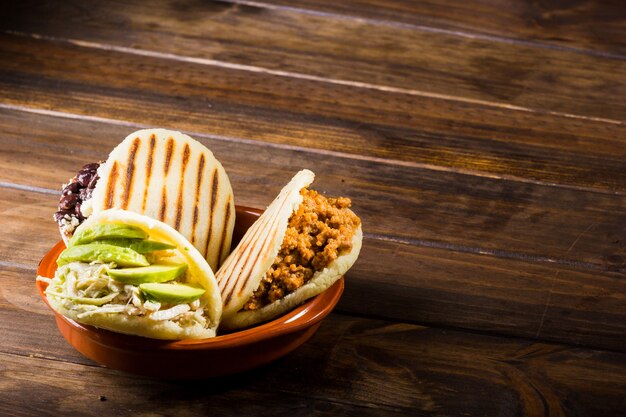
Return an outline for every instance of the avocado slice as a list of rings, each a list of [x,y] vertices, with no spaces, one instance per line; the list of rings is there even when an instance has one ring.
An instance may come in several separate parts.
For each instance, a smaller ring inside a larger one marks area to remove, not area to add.
[[[173,249],[177,246],[162,242],[147,240],[142,240],[142,241],[131,243],[130,248],[140,253],[147,253],[155,251]]]
[[[144,283],[160,283],[174,280],[183,274],[187,268],[187,264],[175,264],[155,264],[145,267],[118,269],[112,269],[107,272],[110,277],[117,281],[127,284],[138,285]]]
[[[68,243],[68,248],[71,247],[88,243],[98,240],[107,239],[116,239],[120,238],[133,239],[146,239],[149,235],[140,228],[124,224],[109,223],[107,224],[98,224],[88,228],[81,229],[75,234],[73,236]]]
[[[162,242],[147,240],[127,239],[121,238],[117,238],[115,239],[107,239],[94,241],[93,243],[101,243],[124,247],[127,247],[137,252],[142,254],[162,250],[173,249],[177,246]]]
[[[175,304],[188,303],[196,300],[207,291],[203,288],[197,287],[185,284],[161,283],[144,283],[139,285],[139,288],[146,298],[155,300],[169,304]]]
[[[99,261],[104,263],[113,262],[122,267],[141,267],[150,265],[145,257],[131,249],[112,245],[97,243],[93,243],[83,245],[73,246],[66,249],[60,254],[57,260],[57,265],[60,266],[72,262],[86,262]]]

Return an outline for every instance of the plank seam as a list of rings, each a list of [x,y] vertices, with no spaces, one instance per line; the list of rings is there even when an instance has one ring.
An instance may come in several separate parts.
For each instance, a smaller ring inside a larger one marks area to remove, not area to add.
[[[585,344],[576,342],[566,339],[546,336],[536,337],[519,333],[508,332],[500,329],[490,330],[447,324],[443,322],[433,321],[423,321],[407,319],[401,319],[388,317],[377,314],[361,313],[343,309],[340,302],[331,314],[335,315],[372,320],[387,321],[397,323],[413,325],[422,327],[421,331],[432,330],[443,332],[449,331],[470,334],[485,337],[492,337],[522,341],[528,341],[562,346],[568,348],[580,348],[622,354],[626,354],[626,347],[622,349],[606,347],[606,345],[601,344]]]
[[[364,237],[376,240],[396,243],[419,247],[448,250],[455,252],[489,256],[497,258],[515,260],[533,263],[544,263],[560,265],[580,269],[594,270],[604,272],[608,272],[605,266],[601,264],[553,257],[512,252],[500,249],[495,249],[476,247],[456,244],[439,241],[399,237],[389,235],[368,233],[364,233]]]
[[[617,60],[626,60],[626,55],[620,53],[581,48],[555,44],[546,43],[538,41],[526,39],[459,30],[448,29],[437,27],[396,21],[385,19],[379,19],[339,13],[328,12],[317,10],[245,0],[218,0],[224,3],[246,6],[262,9],[280,11],[284,11],[339,20],[345,20],[374,25],[403,29],[415,30],[426,33],[441,34],[475,40],[479,40],[516,45],[520,45],[573,53]]]
[[[213,140],[279,149],[334,157],[342,159],[349,159],[368,162],[439,172],[444,172],[461,175],[503,181],[513,182],[578,191],[610,195],[626,195],[626,191],[610,190],[549,182],[511,175],[494,174],[461,168],[455,168],[424,163],[377,157],[323,149],[306,147],[281,143],[263,142],[251,139],[198,132],[186,131],[190,136]],[[152,125],[137,122],[64,112],[54,110],[40,109],[0,102],[0,109],[23,112],[52,117],[63,118],[72,120],[87,121],[128,127],[136,129],[152,128]]]
[[[0,268],[4,268],[18,270],[33,272],[36,271],[37,267],[32,266],[24,264],[8,261],[6,261],[0,260]]]
[[[546,302],[537,331],[534,338],[539,338],[541,333],[548,310],[550,306],[552,295],[553,294],[557,279],[561,271],[557,270],[552,280]],[[578,235],[568,249],[566,255],[570,253],[574,248],[579,241],[582,236],[588,232],[598,224],[593,222],[583,231]]]
[[[314,395],[307,392],[290,389],[280,389],[276,391],[286,394],[290,394],[313,400],[347,406],[357,409],[378,410],[383,410],[401,413],[406,413],[408,407],[398,406],[394,406],[380,402],[363,402],[356,399],[354,401],[344,400],[338,397],[325,397],[321,395]],[[59,357],[51,356],[47,356],[37,353],[23,353],[0,350],[0,354],[24,358],[49,361],[94,369],[102,369],[112,373],[120,373],[126,378],[150,378],[128,372],[119,371],[99,364],[97,362],[89,363],[85,363]],[[265,389],[248,389],[248,391],[255,392],[272,392],[271,388]],[[88,359],[83,355],[80,356]]]
[[[605,266],[601,264],[537,255],[533,255],[507,251],[499,249],[494,249],[462,245],[440,241],[428,240],[371,233],[364,233],[364,237],[374,240],[383,241],[411,246],[445,250],[453,252],[489,256],[504,259],[509,259],[533,263],[545,263],[562,265],[578,269],[594,270],[603,272],[607,272]],[[5,188],[14,189],[50,195],[59,195],[59,191],[40,187],[0,182],[0,188]],[[10,262],[0,261],[0,266],[4,266],[26,268],[21,264],[14,264]]]
[[[28,185],[0,181],[0,187],[18,190],[38,193],[43,194],[56,195],[60,195],[60,190],[54,190],[47,188]]]
[[[176,54],[95,42],[76,39],[63,38],[33,33],[28,33],[10,30],[4,30],[0,33],[16,36],[58,43],[62,43],[89,49],[94,49],[152,58],[228,69],[270,75],[279,77],[296,79],[355,88],[359,88],[382,92],[428,98],[445,101],[449,101],[534,114],[540,114],[571,119],[584,120],[624,126],[624,121],[598,117],[547,110],[543,110],[509,104],[423,91],[363,82],[325,77],[288,71],[278,70],[256,66],[205,58],[192,57]]]

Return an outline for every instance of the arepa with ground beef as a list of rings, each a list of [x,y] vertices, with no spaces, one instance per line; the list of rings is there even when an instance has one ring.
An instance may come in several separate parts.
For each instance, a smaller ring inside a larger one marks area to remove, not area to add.
[[[328,198],[307,187],[314,181],[314,173],[309,170],[302,170],[295,175],[247,232],[216,274],[223,301],[223,312],[221,326],[226,329],[234,329],[248,327],[274,318],[324,291],[337,281],[355,262],[359,254],[362,241],[361,221],[350,208],[352,202],[346,197]]]
[[[146,215],[170,225],[181,233],[207,260],[212,269],[216,270],[229,253],[235,220],[233,191],[225,170],[209,149],[189,136],[179,132],[162,129],[144,129],[130,134],[112,151],[105,162],[87,164],[64,187],[55,217],[65,243],[71,238],[75,228],[91,215],[112,208],[124,209]]]

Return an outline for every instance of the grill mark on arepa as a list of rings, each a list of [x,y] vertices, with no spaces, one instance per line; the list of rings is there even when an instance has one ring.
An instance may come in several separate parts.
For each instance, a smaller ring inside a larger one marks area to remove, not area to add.
[[[234,271],[242,260],[241,256],[236,257],[230,256],[218,271],[216,276],[218,285],[223,296],[230,289],[230,285],[236,280],[231,279]],[[266,223],[271,216],[269,215],[265,216],[261,215],[252,225],[247,231],[233,252],[238,254],[246,252],[251,243]]]
[[[225,286],[222,290],[222,294],[225,295],[224,307],[228,305],[236,288],[240,283],[240,279],[244,274],[247,268],[245,267],[249,266],[247,262],[250,255],[250,251],[254,249],[256,241],[258,242],[260,235],[266,230],[266,226],[277,218],[279,211],[276,211],[269,213],[271,215],[259,220],[262,220],[254,230],[249,239],[245,240],[245,246],[243,246],[241,251],[237,251],[242,254],[236,260],[230,269],[229,275],[226,281]],[[246,283],[252,271],[251,268],[248,272],[248,276],[246,279]],[[239,274],[233,274],[235,270],[240,270]],[[269,235],[266,239],[270,239]],[[243,255],[247,255],[245,259]],[[243,263],[240,268],[238,266]]]
[[[266,245],[274,239],[276,232],[270,237],[265,238],[260,251],[257,251],[257,255],[252,263],[250,261],[251,252],[246,250],[252,242],[254,250],[254,245],[258,240],[257,234],[264,230],[265,223],[263,227],[259,227],[259,229],[255,231],[255,238],[250,241],[244,250],[247,252],[241,271],[241,275],[245,275],[242,283],[239,277],[234,277],[233,281],[233,285],[229,292],[226,296],[224,305],[228,305],[236,288],[239,287],[238,291],[238,295],[240,295],[248,282],[253,271],[255,265],[262,253],[266,251]],[[268,217],[267,223],[271,223],[268,228],[275,231],[275,225],[281,218],[280,214],[282,211],[289,198],[285,198],[278,209]]]
[[[222,231],[218,253],[218,267],[221,260],[227,233],[228,226],[231,213],[230,206],[230,201],[231,197],[229,194],[225,205],[226,209],[224,222],[224,226],[222,229]]]
[[[211,198],[209,220],[209,228],[206,245],[205,256],[208,261],[209,248],[211,240],[213,221],[214,210],[216,202],[217,192],[219,188],[219,183],[218,170],[219,169],[215,168],[212,175],[211,184]]]
[[[129,202],[129,197],[132,191],[135,168],[135,158],[141,142],[138,136],[133,142],[130,149],[127,165],[126,173],[125,178],[125,182],[124,193],[122,198],[121,207],[123,209],[127,209]]]
[[[159,215],[159,220],[163,222],[165,221],[167,201],[167,192],[165,184],[162,189],[161,205]]]
[[[273,241],[276,235],[276,229],[275,224],[281,220],[280,216],[276,216],[271,225],[269,230],[275,230],[270,239],[265,239],[262,246],[260,251],[257,251],[257,254],[254,260],[250,264],[249,259],[249,253],[246,259],[246,266],[249,271],[244,280],[241,284],[239,288],[238,295],[241,295],[250,277],[255,265],[259,260],[259,258],[267,252],[271,246],[270,242]],[[280,213],[284,205],[284,202],[278,212]],[[282,241],[280,243],[282,246]]]
[[[176,210],[175,227],[178,231],[181,222],[183,206],[183,193],[184,189],[185,173],[189,159],[190,151],[189,145],[186,143],[183,151],[183,155],[181,171],[181,177],[178,196]]]
[[[109,176],[107,184],[106,192],[106,196],[105,209],[113,208],[113,204],[115,195],[115,184],[117,181],[119,174],[118,169],[118,165],[117,161],[114,161]]]
[[[238,277],[234,276],[234,271],[241,269],[241,273],[244,269],[245,264],[239,268],[240,264],[244,261],[243,254],[244,254],[251,250],[250,245],[254,245],[255,242],[259,240],[259,235],[264,231],[267,224],[271,222],[278,213],[276,210],[271,211],[268,210],[256,221],[246,234],[235,250],[237,253],[243,255],[236,258],[229,258],[227,264],[222,267],[218,272],[219,281],[218,281],[222,294],[226,294],[227,291],[231,291],[231,296],[233,291],[232,287],[236,284]],[[221,279],[222,275],[227,278],[222,281]],[[224,270],[224,274],[220,273]]]
[[[227,307],[235,287],[238,282],[238,278],[243,275],[245,265],[239,267],[243,260],[243,255],[254,248],[249,248],[249,246],[258,240],[258,234],[267,229],[265,225],[274,219],[282,210],[286,201],[288,201],[290,196],[297,192],[299,193],[301,188],[297,190],[293,189],[288,189],[284,187],[276,198],[248,231],[232,253],[226,260],[225,264],[219,269],[216,275],[218,282],[218,286],[225,302],[223,306]],[[275,202],[283,200],[280,208]]]
[[[244,252],[247,248],[251,242],[255,240],[256,236],[262,228],[276,217],[284,205],[279,206],[272,203],[264,212],[259,219],[255,222],[251,228],[254,231],[251,233],[246,233],[239,245],[243,249],[239,252]],[[273,201],[277,201],[281,197],[288,193],[282,193]]]
[[[173,151],[174,151],[175,145],[174,141],[172,137],[169,137],[166,146],[166,154],[164,162],[164,184],[162,188],[161,207],[160,206],[159,221],[165,221],[167,209],[167,191],[166,186],[167,182],[166,178],[168,174]]]
[[[164,165],[164,172],[165,176],[167,176],[169,171],[170,165],[171,160],[175,145],[174,141],[172,137],[170,137],[167,142],[166,155]]]
[[[145,185],[141,212],[144,213],[145,211],[149,186],[151,177],[153,161],[153,156],[156,143],[156,139],[155,134],[151,134],[150,138],[150,142],[148,155],[146,165],[146,170]]]
[[[233,293],[237,286],[241,284],[241,277],[245,275],[245,270],[249,269],[247,278],[243,283],[247,283],[255,263],[245,263],[240,267],[244,254],[250,250],[254,250],[255,246],[249,249],[250,244],[259,240],[256,236],[260,231],[266,230],[266,224],[270,221],[274,222],[283,209],[285,204],[295,192],[299,193],[302,187],[297,190],[292,189],[287,191],[284,187],[279,194],[277,200],[283,198],[282,203],[280,207],[276,209],[272,203],[261,217],[252,227],[249,232],[231,255],[238,254],[242,256],[235,257],[231,256],[227,259],[226,263],[218,272],[218,285],[224,300],[224,308],[228,307],[232,297]],[[264,242],[271,241],[271,237],[265,237]],[[243,291],[243,287],[240,288],[239,295]],[[264,246],[258,254],[263,253]],[[296,210],[292,210],[290,215]],[[250,253],[247,254],[249,259]],[[239,270],[239,273],[234,272]],[[272,230],[270,226],[269,230]]]
[[[203,173],[205,161],[204,154],[201,154],[200,156],[198,168],[197,173],[197,178],[195,190],[195,199],[192,224],[192,228],[191,243],[194,244],[196,237],[196,228],[198,219],[199,209],[198,207],[201,188],[203,177],[202,173]]]

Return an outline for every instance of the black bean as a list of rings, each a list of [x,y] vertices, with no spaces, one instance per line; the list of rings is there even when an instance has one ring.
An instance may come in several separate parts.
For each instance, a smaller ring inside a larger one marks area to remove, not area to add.
[[[79,183],[81,187],[87,187],[87,186],[92,179],[95,174],[96,173],[88,172],[79,172],[76,177],[77,183]]]
[[[62,195],[66,195],[76,193],[78,192],[80,185],[77,183],[73,181],[66,185],[63,190]]]
[[[69,214],[72,212],[65,210],[61,210],[54,213],[54,218],[57,223],[61,223],[60,222],[64,217],[64,216]]]
[[[79,172],[96,172],[99,166],[99,163],[91,163],[84,165]]]
[[[87,187],[90,189],[94,189],[98,180],[99,180],[99,176],[96,174],[92,179],[88,185]]]
[[[70,194],[68,195],[62,196],[59,202],[59,210],[72,210],[78,201],[79,198],[77,194]]]
[[[80,190],[79,194],[80,200],[85,201],[91,198],[91,197],[93,190],[94,189],[88,188],[84,188]]]
[[[79,203],[77,203],[74,209],[74,213],[75,215],[79,220],[80,221],[84,220],[84,218],[80,210],[81,206],[81,204]]]

